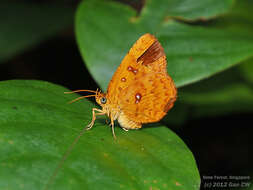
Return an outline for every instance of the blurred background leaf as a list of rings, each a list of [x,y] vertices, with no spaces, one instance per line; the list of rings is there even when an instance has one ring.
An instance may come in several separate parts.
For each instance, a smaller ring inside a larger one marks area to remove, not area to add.
[[[141,17],[145,19],[148,24],[150,21],[160,23],[162,19],[167,18],[165,19],[169,19],[169,17],[174,17],[179,19],[191,21],[198,20],[206,20],[214,18],[225,13],[230,10],[234,3],[234,0],[225,0],[221,1],[217,0],[207,0],[203,1],[191,0],[163,0],[159,1],[159,3],[155,1],[146,1],[144,7],[141,12]]]
[[[177,124],[179,121],[179,125],[187,119],[192,118],[213,117],[221,115],[227,115],[237,113],[245,113],[253,111],[253,92],[252,83],[248,82],[244,77],[245,75],[242,74],[241,70],[248,66],[249,61],[252,63],[252,59],[243,64],[239,66],[218,74],[210,78],[188,86],[179,89],[179,94],[178,101],[173,109],[167,115],[165,121],[170,124]],[[251,75],[253,75],[253,70],[247,70],[247,72],[251,72]]]
[[[212,23],[220,28],[230,28],[235,31],[239,31],[239,34],[241,30],[247,30],[251,32],[252,34],[253,28],[253,19],[252,15],[253,3],[251,0],[239,0],[235,1],[234,5],[228,13],[218,18],[217,22]]]
[[[163,46],[167,55],[168,65],[168,71],[176,83],[177,87],[179,87],[201,80],[224,70],[242,61],[247,59],[253,55],[253,37],[252,32],[247,29],[241,28],[240,33],[232,28],[218,28],[215,24],[213,27],[202,25],[192,25],[182,22],[176,21],[170,17],[168,10],[174,1],[147,1],[139,16],[134,10],[127,6],[116,2],[92,0],[88,0],[81,3],[77,12],[76,19],[76,29],[77,41],[82,55],[89,70],[98,84],[99,84],[104,91],[107,87],[108,83],[116,69],[127,52],[136,40],[143,34],[149,32],[155,34]],[[208,17],[216,17],[220,14],[224,14],[225,10],[230,10],[231,6],[231,1],[224,1],[222,10],[216,9],[218,4],[214,3],[208,9],[220,10],[220,12],[214,11],[209,11]],[[199,7],[199,1],[195,1],[191,7],[188,6],[183,9],[187,14],[187,11],[191,11],[195,4],[195,19],[203,13],[202,7]],[[182,17],[186,15],[182,10],[177,16],[182,15]],[[95,8],[99,13],[93,11]],[[189,16],[185,18],[193,18]]]
[[[208,115],[209,116],[216,116],[222,114],[230,114],[234,112],[248,112],[253,111],[253,89],[251,84],[250,84],[242,78],[239,68],[234,68],[222,73],[221,73],[216,76],[206,80],[202,81],[198,84],[194,84],[191,86],[183,88],[181,92],[185,95],[182,96],[182,102],[192,105],[197,107],[195,114],[193,109],[191,115],[194,116],[194,115],[199,117]]]
[[[250,84],[252,85],[253,83],[253,59],[249,59],[251,60],[244,61],[246,62],[239,66],[239,69],[241,73],[240,73],[243,78]]]
[[[251,58],[241,62],[241,64],[228,70],[217,74],[212,77],[191,85],[179,89],[179,94],[181,94],[178,99],[177,106],[168,114],[164,120],[165,123],[170,124],[180,124],[190,118],[216,117],[221,115],[226,116],[230,114],[243,113],[249,113],[253,111],[253,59]],[[217,21],[209,24],[214,27],[229,29],[238,32],[239,35],[241,31],[247,31],[253,36],[253,20],[252,18],[253,2],[248,0],[244,0],[242,1],[237,1],[230,11],[226,14],[221,16]]]
[[[22,53],[29,48],[49,38],[70,26],[73,22],[73,18],[74,12],[73,8],[64,6],[60,4],[45,3],[43,4],[34,4],[30,2],[22,2],[4,1],[0,3],[0,64],[16,55]]]
[[[151,189],[199,189],[200,181],[198,170],[194,158],[190,151],[180,138],[168,128],[158,124],[138,130],[125,131],[116,127],[117,140],[113,139],[110,128],[105,122],[105,117],[100,117],[92,129],[84,134],[61,169],[54,182],[49,189]],[[1,167],[0,174],[0,189],[16,190],[21,189],[43,189],[67,148],[85,125],[91,121],[91,110],[94,106],[85,100],[78,103],[66,104],[78,95],[66,95],[62,93],[68,89],[47,82],[14,80],[0,82],[1,93],[0,98],[1,102],[0,119],[0,142],[1,152],[0,163]]]

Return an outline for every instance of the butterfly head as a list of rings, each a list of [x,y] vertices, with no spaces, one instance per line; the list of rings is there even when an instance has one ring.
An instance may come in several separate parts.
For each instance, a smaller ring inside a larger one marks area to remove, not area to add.
[[[102,108],[105,104],[106,106],[107,101],[106,94],[101,92],[102,91],[96,91],[96,96],[95,94],[96,101]]]

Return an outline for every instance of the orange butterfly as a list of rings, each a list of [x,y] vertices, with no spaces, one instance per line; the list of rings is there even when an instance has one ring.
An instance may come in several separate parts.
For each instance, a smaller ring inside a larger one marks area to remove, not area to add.
[[[74,100],[75,101],[82,98],[95,96],[97,102],[103,109],[92,108],[92,120],[86,129],[91,129],[93,126],[97,115],[107,115],[110,119],[114,138],[115,138],[114,125],[114,120],[118,120],[119,124],[124,130],[141,128],[143,123],[152,123],[161,120],[173,106],[177,95],[177,91],[174,83],[172,79],[168,74],[166,65],[167,65],[165,53],[161,45],[153,35],[149,34],[143,34],[133,46],[125,57],[113,76],[110,82],[106,93],[101,93],[101,91],[82,90],[72,91],[76,92],[84,91],[88,92],[92,92],[95,94],[81,97]]]

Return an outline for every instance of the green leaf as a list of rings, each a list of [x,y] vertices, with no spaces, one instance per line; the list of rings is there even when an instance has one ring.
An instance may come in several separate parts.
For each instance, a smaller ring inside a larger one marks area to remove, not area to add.
[[[42,41],[47,39],[58,32],[71,25],[73,21],[74,12],[72,8],[61,6],[63,5],[49,4],[36,4],[20,2],[19,3],[9,2],[1,2],[0,5],[0,63],[5,61],[16,55],[21,53]]]
[[[218,1],[204,1],[208,4],[201,3],[201,7],[198,1],[192,1],[192,6],[187,6],[176,14],[167,11],[174,8],[178,1],[148,1],[141,11],[140,15],[136,17],[136,12],[128,6],[112,1],[90,0],[86,0],[81,3],[78,9],[76,17],[76,27],[77,41],[82,55],[89,70],[102,89],[105,90],[113,74],[123,58],[136,40],[143,34],[149,32],[155,34],[163,46],[167,55],[168,65],[168,72],[172,77],[176,83],[177,87],[183,86],[195,82],[213,75],[226,69],[242,61],[247,59],[253,55],[253,37],[252,32],[242,27],[239,32],[233,28],[219,28],[214,25],[205,25],[201,26],[197,25],[191,25],[173,20],[170,16],[179,16],[187,18],[201,18],[201,15],[206,16],[215,17],[227,10],[231,7],[231,1],[223,1],[224,5],[222,11],[216,7]],[[206,14],[203,13],[203,6],[210,7]],[[194,15],[187,14],[194,8]],[[182,5],[186,1],[181,1]]]
[[[205,20],[213,18],[225,13],[230,10],[230,9],[234,3],[234,0],[222,0],[224,1],[216,0],[207,0],[203,1],[191,0],[163,0],[158,2],[150,0],[149,0],[144,7],[142,13],[141,12],[141,17],[148,17],[148,19],[153,20],[154,20],[154,15],[160,15],[164,16],[164,15],[168,16],[167,20],[169,17],[173,17],[180,18],[184,20]],[[149,20],[146,21],[149,22]]]
[[[198,189],[200,182],[199,174],[192,153],[178,136],[169,129],[158,124],[145,127],[139,130],[131,130],[126,132],[118,127],[116,129],[117,140],[113,139],[110,129],[102,116],[101,119],[97,119],[94,127],[90,130],[86,131],[62,167],[50,189],[60,190],[69,189],[139,189]],[[66,150],[80,132],[91,120],[91,110],[94,106],[86,100],[71,104],[66,103],[79,96],[73,94],[67,95],[62,93],[68,89],[50,83],[38,81],[25,81],[13,80],[0,82],[1,93],[0,128],[0,147],[1,151],[0,164],[0,189],[18,190],[23,189],[30,190],[43,189]]]

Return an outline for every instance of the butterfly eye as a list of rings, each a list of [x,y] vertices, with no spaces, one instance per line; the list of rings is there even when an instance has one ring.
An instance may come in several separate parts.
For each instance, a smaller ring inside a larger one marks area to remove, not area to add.
[[[103,96],[100,100],[101,103],[104,104],[106,103],[107,99],[104,97]]]

